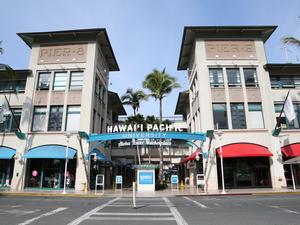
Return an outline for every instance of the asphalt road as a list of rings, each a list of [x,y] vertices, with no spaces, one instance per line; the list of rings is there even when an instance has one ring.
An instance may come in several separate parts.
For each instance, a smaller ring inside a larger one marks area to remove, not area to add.
[[[137,198],[137,208],[132,208],[132,199],[123,197],[119,198],[108,198],[104,197],[90,198],[46,197],[0,197],[0,225],[67,225],[74,225],[78,224],[91,225],[101,224],[102,225],[150,225],[154,224],[171,225],[245,225],[300,225],[300,195],[273,195],[271,196],[248,196],[192,197],[167,197]]]

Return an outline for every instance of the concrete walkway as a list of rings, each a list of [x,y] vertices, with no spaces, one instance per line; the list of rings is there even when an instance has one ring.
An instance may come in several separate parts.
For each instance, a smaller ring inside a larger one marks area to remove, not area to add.
[[[287,194],[300,194],[299,186],[296,190],[291,189],[287,189],[275,190],[271,188],[247,189],[226,189],[226,194],[222,194],[221,190],[212,192],[205,192],[199,188],[198,193],[196,188],[191,188],[173,189],[173,190],[169,188],[167,189],[154,192],[136,192],[136,197],[161,197],[184,196],[211,196],[246,195],[264,195]],[[89,192],[80,191],[68,190],[66,194],[62,194],[62,190],[34,190],[26,189],[22,191],[8,190],[0,190],[0,196],[55,196],[78,197],[132,197],[133,193],[131,188],[126,188],[126,189],[114,191],[110,189],[104,191],[104,193],[99,189],[96,194],[95,191],[87,191]]]

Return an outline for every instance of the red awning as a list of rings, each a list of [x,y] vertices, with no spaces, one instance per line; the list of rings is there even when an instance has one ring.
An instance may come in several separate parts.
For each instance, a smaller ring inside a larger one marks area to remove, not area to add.
[[[284,156],[291,157],[300,156],[300,143],[293,143],[295,144],[291,144],[281,147],[281,151],[286,155]]]
[[[260,145],[249,143],[233,143],[235,144],[231,144],[223,146],[222,147],[223,158],[245,157],[266,157],[273,156],[273,154],[267,149],[269,148]],[[220,151],[218,147],[217,152],[220,156]]]
[[[200,149],[198,149],[189,156],[185,158],[180,162],[184,163],[192,160],[195,160],[196,156],[201,152]]]

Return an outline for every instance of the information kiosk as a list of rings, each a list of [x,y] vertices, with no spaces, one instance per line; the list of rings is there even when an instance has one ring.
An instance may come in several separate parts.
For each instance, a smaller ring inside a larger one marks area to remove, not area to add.
[[[135,165],[134,167],[137,171],[137,191],[140,192],[155,192],[155,169],[159,168],[157,165],[145,164],[141,165]]]

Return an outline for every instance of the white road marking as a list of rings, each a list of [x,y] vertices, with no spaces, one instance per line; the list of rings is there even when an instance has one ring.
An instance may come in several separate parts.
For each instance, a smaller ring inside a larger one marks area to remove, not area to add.
[[[68,224],[69,225],[77,225],[79,224],[83,221],[87,219],[92,215],[94,214],[98,211],[109,205],[114,202],[120,199],[120,197],[118,197],[116,198],[111,200],[95,208],[81,216]]]
[[[280,209],[281,210],[288,213],[300,214],[299,212],[287,209],[283,208],[282,208],[279,206],[269,206],[272,208]]]
[[[108,215],[125,216],[170,216],[174,214],[170,213],[119,213],[115,212],[117,213],[111,212],[103,212],[98,213],[94,213],[94,215]]]
[[[5,215],[6,214],[13,214],[17,216],[21,216],[34,213],[41,211],[39,209],[31,210],[27,210],[15,209],[3,210],[5,209],[0,209],[0,213]]]
[[[153,217],[121,217],[90,217],[87,219],[92,220],[105,220],[122,221],[173,221],[176,219],[173,217],[163,217],[159,218]],[[178,223],[176,224],[180,224],[182,223]]]
[[[185,220],[181,215],[177,209],[170,201],[167,197],[163,197],[163,199],[166,203],[169,208],[169,209],[173,215],[178,225],[188,225],[188,224]]]
[[[167,205],[157,204],[149,204],[145,203],[147,204],[141,204],[144,205],[148,207],[169,207]],[[128,209],[128,204],[113,204],[111,205],[106,206],[108,207],[127,207]]]
[[[209,208],[203,204],[200,203],[196,201],[191,199],[188,197],[183,197],[186,199],[192,202],[198,206],[202,208]]]
[[[17,224],[20,225],[26,225],[31,223],[41,218],[55,214],[64,210],[68,208],[60,207],[62,208],[58,208],[49,212],[42,214],[41,215],[25,221],[23,223]]]

